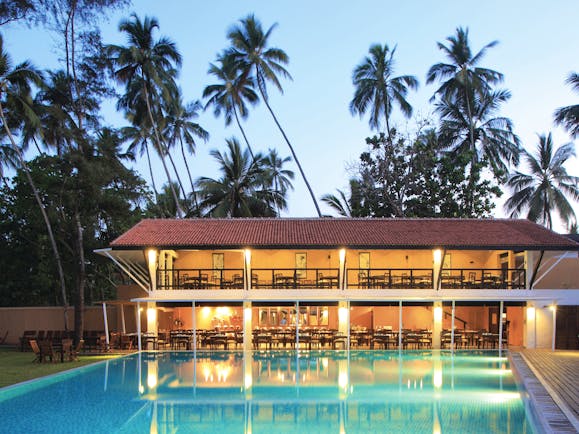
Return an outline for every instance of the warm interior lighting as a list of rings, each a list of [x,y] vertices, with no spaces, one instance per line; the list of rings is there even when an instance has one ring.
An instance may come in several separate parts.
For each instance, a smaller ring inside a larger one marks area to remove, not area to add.
[[[557,307],[554,303],[553,305],[549,305],[549,309],[553,312],[555,312],[557,308]]]
[[[246,307],[244,310],[244,314],[245,320],[251,322],[252,318],[252,308],[250,307]]]
[[[150,322],[155,322],[157,318],[157,310],[154,308],[148,308],[147,311],[147,321]]]
[[[437,322],[441,322],[442,320],[443,312],[442,307],[438,306],[437,306],[435,307],[434,308],[434,320]]]
[[[339,250],[339,259],[341,264],[343,264],[345,260],[346,254],[346,250],[342,248],[342,249]]]
[[[208,318],[211,314],[211,308],[207,306],[203,306],[201,310],[201,314],[204,318]]]
[[[348,317],[348,309],[344,307],[339,307],[338,310],[338,314],[339,322],[342,323],[346,322],[346,321]]]
[[[251,250],[245,248],[244,253],[246,263],[249,263],[251,259]]]
[[[433,252],[433,258],[435,262],[436,263],[440,263],[442,259],[442,253],[441,249],[435,249]]]
[[[147,254],[149,266],[152,266],[156,264],[157,258],[157,251],[154,249],[149,249],[147,252]]]
[[[346,372],[340,372],[338,378],[339,387],[345,390],[346,390],[349,382],[348,377],[348,373]]]
[[[530,320],[534,320],[535,318],[535,308],[534,306],[531,306],[527,307],[527,319]]]
[[[250,389],[252,386],[252,374],[250,373],[246,374],[245,373],[244,382],[245,389]]]

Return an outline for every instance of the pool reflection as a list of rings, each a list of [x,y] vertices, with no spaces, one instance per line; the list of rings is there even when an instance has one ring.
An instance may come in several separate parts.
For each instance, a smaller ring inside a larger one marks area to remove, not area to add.
[[[485,357],[435,352],[330,352],[278,351],[274,352],[172,353],[143,353],[140,357],[138,398],[150,404],[149,419],[141,421],[153,432],[185,431],[226,433],[231,432],[349,432],[531,432],[526,420],[524,407],[505,358],[495,357],[487,352]]]

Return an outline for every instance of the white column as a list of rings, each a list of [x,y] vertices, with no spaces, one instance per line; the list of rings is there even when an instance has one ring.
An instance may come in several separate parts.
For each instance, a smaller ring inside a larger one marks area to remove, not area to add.
[[[399,301],[399,326],[398,341],[398,345],[399,351],[402,350],[402,334],[403,322],[403,318],[402,301]]]
[[[124,304],[122,304],[120,305],[121,309],[121,319],[122,333],[125,334],[126,334],[126,325],[124,308]]]
[[[339,322],[338,325],[338,329],[339,333],[348,337],[347,343],[349,344],[350,320],[349,301],[338,301],[338,318]]]
[[[440,289],[439,284],[439,275],[441,267],[442,261],[443,263],[442,250],[440,249],[434,249],[433,252],[433,288],[436,290]]]
[[[552,351],[555,351],[556,347],[556,320],[557,306],[554,300],[551,308],[553,316],[553,320],[552,329],[553,327],[552,334]]]
[[[244,359],[251,356],[247,355],[251,351],[252,345],[252,303],[249,301],[243,301],[243,343]]]
[[[156,276],[157,268],[157,256],[158,252],[154,249],[148,249],[147,252],[147,257],[148,267],[150,282],[150,287],[151,291],[156,291],[157,287],[157,280]]]
[[[252,283],[251,268],[251,252],[249,249],[245,249],[244,252],[244,289],[246,290],[250,290],[251,288]]]
[[[527,302],[527,306],[525,310],[525,323],[524,336],[525,340],[524,344],[527,349],[532,349],[536,348],[536,318],[537,316],[536,311],[536,307],[534,302]]]
[[[454,351],[455,331],[455,302],[453,299],[452,304],[451,323],[451,351]]]
[[[347,285],[346,266],[346,250],[342,248],[339,252],[339,280],[338,285],[340,289],[345,289]]]
[[[137,302],[137,331],[138,351],[142,351],[141,332],[141,313],[140,302]]]
[[[433,319],[432,342],[432,349],[441,349],[441,338],[443,315],[443,311],[442,302],[438,301],[433,303]]]
[[[502,349],[502,345],[503,325],[503,319],[504,301],[500,301],[499,308],[499,335],[498,342],[499,356],[501,355]]]
[[[106,349],[108,350],[109,348],[110,340],[109,336],[108,319],[107,313],[106,302],[102,302],[103,312],[103,316],[105,333],[106,345]]]
[[[196,305],[195,301],[192,301],[192,318],[193,338],[193,351],[196,352],[197,348],[197,337],[196,310]]]
[[[146,314],[147,322],[147,332],[156,334],[158,330],[158,322],[157,311],[155,302],[147,302],[147,310]]]

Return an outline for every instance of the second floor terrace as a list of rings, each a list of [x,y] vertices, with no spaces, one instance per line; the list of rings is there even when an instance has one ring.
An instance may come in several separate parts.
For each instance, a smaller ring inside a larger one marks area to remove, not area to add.
[[[524,220],[417,219],[193,219],[189,220],[144,220],[100,252],[111,259],[146,291],[199,290],[303,290],[311,289],[332,291],[347,290],[431,289],[436,290],[511,290],[532,289],[537,282],[546,283],[543,271],[550,271],[552,263],[567,252],[577,261],[578,243]],[[572,283],[568,287],[578,287],[579,283]]]

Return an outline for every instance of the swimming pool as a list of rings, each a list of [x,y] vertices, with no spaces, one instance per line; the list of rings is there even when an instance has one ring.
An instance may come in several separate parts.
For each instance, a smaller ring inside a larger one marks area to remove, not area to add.
[[[0,390],[0,432],[24,432],[179,433],[363,433],[535,433],[525,411],[525,407],[506,358],[495,351],[471,352],[407,351],[253,351],[246,354],[242,352],[146,352],[108,361],[62,374]]]

